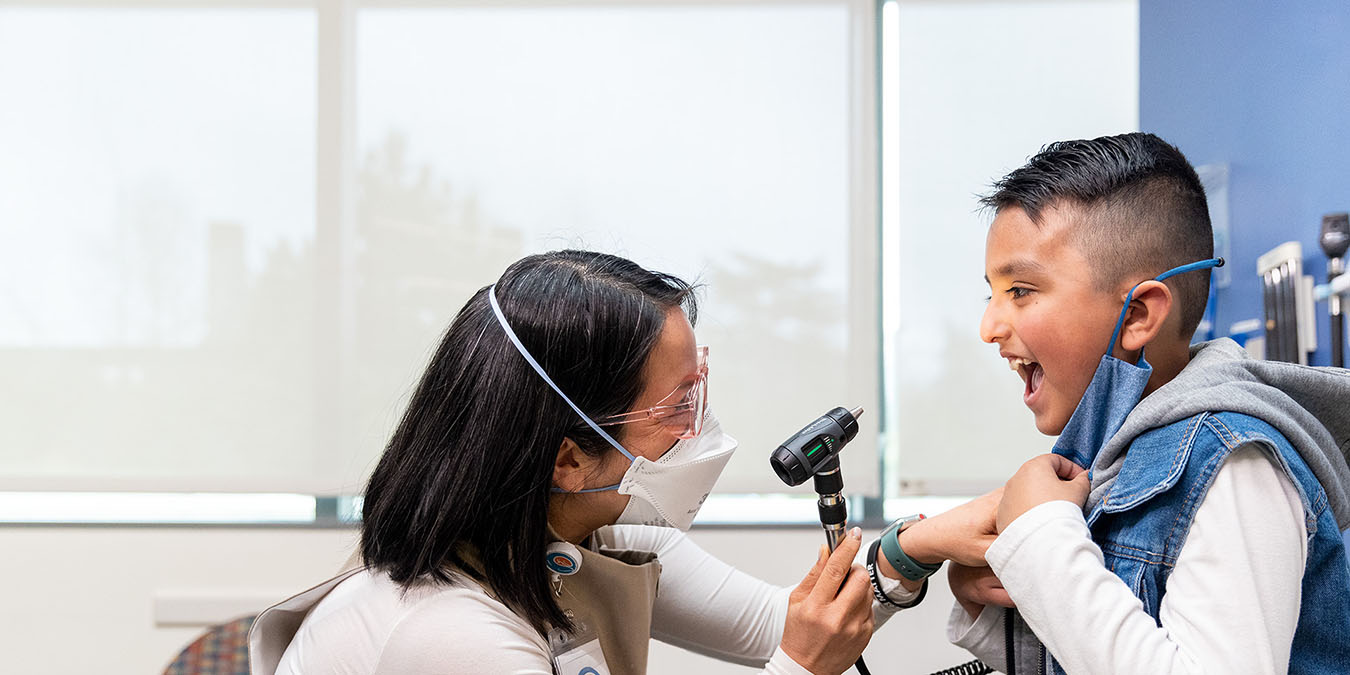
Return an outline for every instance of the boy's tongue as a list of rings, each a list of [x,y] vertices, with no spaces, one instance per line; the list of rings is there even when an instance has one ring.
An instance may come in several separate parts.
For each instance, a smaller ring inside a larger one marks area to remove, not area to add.
[[[1037,393],[1043,382],[1044,376],[1043,370],[1039,363],[1034,363],[1027,366],[1028,373],[1024,395],[1024,402],[1029,403],[1031,398]]]

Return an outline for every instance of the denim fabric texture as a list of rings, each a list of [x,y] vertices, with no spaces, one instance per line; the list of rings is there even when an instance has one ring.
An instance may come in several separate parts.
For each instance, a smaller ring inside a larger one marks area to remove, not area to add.
[[[1308,557],[1302,581],[1302,605],[1291,652],[1289,673],[1345,673],[1350,665],[1350,568],[1342,535],[1328,505],[1327,495],[1302,458],[1277,430],[1257,418],[1237,413],[1203,413],[1140,436],[1132,444],[1113,488],[1087,519],[1095,541],[1102,547],[1106,566],[1139,596],[1147,612],[1157,621],[1168,580],[1197,510],[1224,461],[1238,448],[1254,443],[1270,454],[1294,484],[1302,498],[1308,534]],[[1051,664],[1052,673],[1064,673],[1058,664]]]

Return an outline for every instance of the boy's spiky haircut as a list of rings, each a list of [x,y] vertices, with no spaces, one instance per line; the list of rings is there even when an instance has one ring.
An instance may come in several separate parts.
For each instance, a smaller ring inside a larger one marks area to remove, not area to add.
[[[1058,141],[1047,146],[1025,164],[995,183],[993,193],[981,199],[981,203],[998,211],[1017,206],[1038,226],[1045,208],[1068,208],[1073,224],[1072,240],[1093,267],[1093,277],[1099,290],[1111,291],[1127,280],[1143,280],[1180,265],[1213,257],[1212,231],[1204,189],[1193,167],[1179,150],[1155,135],[1137,132],[1088,140]],[[1189,340],[1202,318],[1208,299],[1210,275],[1201,271],[1168,278],[1181,312],[1182,337]]]

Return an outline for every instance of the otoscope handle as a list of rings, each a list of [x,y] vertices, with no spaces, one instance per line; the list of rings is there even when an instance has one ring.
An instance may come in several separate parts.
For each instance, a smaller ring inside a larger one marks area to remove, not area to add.
[[[813,478],[814,488],[819,497],[817,502],[818,514],[824,530],[829,549],[832,553],[845,535],[848,516],[847,511],[847,503],[843,495],[843,481],[837,457],[832,457],[819,468]]]
[[[1323,215],[1319,243],[1328,260],[1328,283],[1345,272],[1345,262],[1344,257],[1350,250],[1350,214],[1340,212]],[[1331,342],[1330,346],[1332,365],[1336,367],[1344,367],[1344,320],[1342,314],[1342,298],[1334,292],[1329,299],[1331,330]]]
[[[817,473],[813,477],[813,485],[817,494],[833,494],[843,492],[843,481],[840,469],[838,456],[831,458],[819,468]]]
[[[837,453],[818,466],[813,477],[813,486],[819,497],[817,507],[829,550],[832,554],[846,535],[847,519],[847,504],[843,494],[843,481]],[[860,675],[871,675],[861,654],[854,664]],[[849,436],[856,435],[856,430]]]
[[[777,448],[770,456],[771,466],[782,482],[795,487],[812,477],[815,490],[819,497],[817,506],[829,550],[833,552],[846,534],[847,505],[843,495],[843,482],[837,454],[858,434],[857,418],[864,412],[860,406],[851,410],[841,407],[836,407],[799,431]],[[860,655],[855,664],[860,675],[871,675]]]
[[[1344,358],[1345,346],[1343,308],[1343,300],[1340,294],[1333,292],[1328,299],[1330,324],[1330,340],[1329,349],[1331,353],[1331,366],[1341,368],[1345,367]],[[1343,257],[1333,257],[1328,259],[1328,284],[1345,273],[1345,262]]]

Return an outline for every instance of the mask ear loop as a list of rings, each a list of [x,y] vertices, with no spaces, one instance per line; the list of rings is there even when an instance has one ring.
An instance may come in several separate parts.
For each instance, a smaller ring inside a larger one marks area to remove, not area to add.
[[[1213,258],[1208,260],[1198,261],[1173,268],[1152,279],[1160,282],[1179,274],[1199,269],[1222,267],[1225,263],[1224,258]],[[1130,289],[1114,329],[1110,344],[1107,351],[1108,355],[1113,351],[1118,339],[1127,312],[1135,291],[1144,282],[1140,282]],[[1144,352],[1142,348],[1136,365],[1144,362]]]
[[[508,323],[495,297],[495,283],[488,290],[489,301],[495,317],[509,339],[517,350],[540,376],[578,415],[584,422],[624,455],[631,463],[637,458],[628,451],[616,440],[602,429],[573,402],[550,377],[525,347]],[[587,493],[616,490],[620,484],[610,486],[578,490],[574,493]],[[568,493],[569,491],[554,487],[552,491]]]

